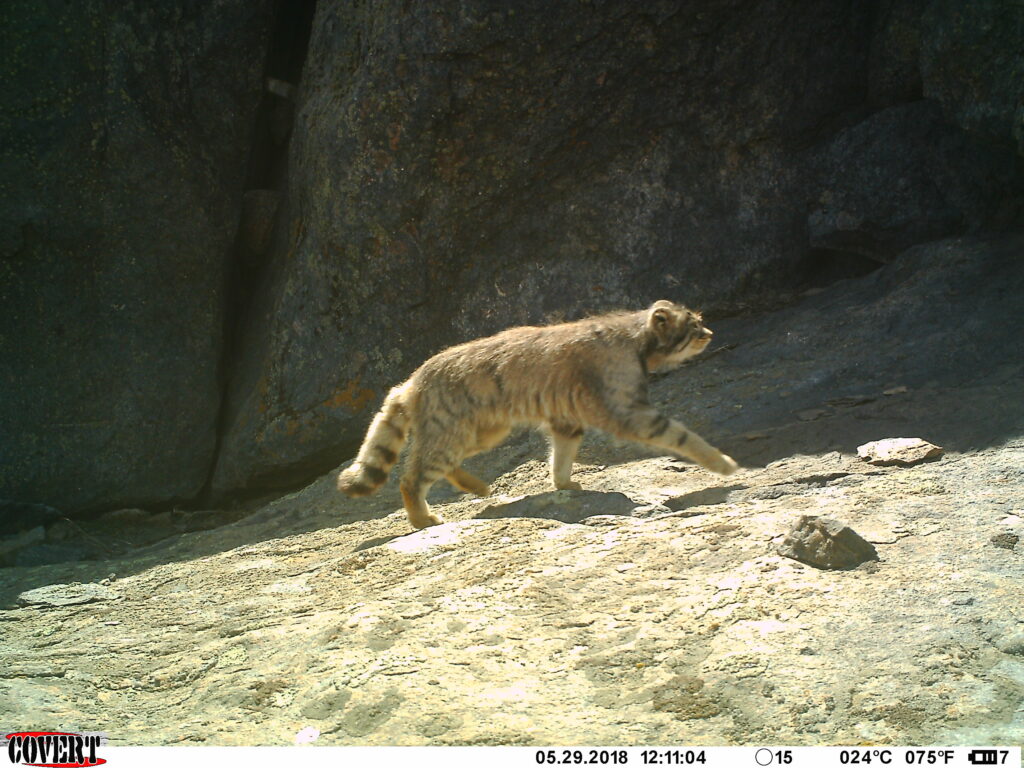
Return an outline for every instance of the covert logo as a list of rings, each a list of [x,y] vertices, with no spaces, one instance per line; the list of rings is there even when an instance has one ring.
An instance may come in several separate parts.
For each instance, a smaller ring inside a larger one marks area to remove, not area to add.
[[[12,764],[48,768],[75,768],[105,764],[106,760],[96,756],[96,748],[106,741],[104,734],[93,733],[37,732],[17,732],[7,734],[7,753]]]

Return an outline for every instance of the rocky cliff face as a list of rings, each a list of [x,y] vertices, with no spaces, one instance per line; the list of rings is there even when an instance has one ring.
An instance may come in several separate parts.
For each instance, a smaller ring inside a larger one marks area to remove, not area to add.
[[[3,56],[14,76],[4,128],[5,185],[0,221],[3,370],[0,499],[51,504],[68,512],[196,498],[206,485],[216,497],[291,485],[347,457],[387,388],[442,346],[517,323],[544,321],[666,297],[731,311],[840,276],[865,273],[921,243],[952,235],[1003,229],[1021,219],[1021,9],[1012,2],[785,0],[770,2],[539,3],[319,3],[300,82],[294,55],[277,75],[283,5],[222,2],[123,8],[111,18],[89,3],[68,10],[37,4],[5,5]],[[283,103],[260,98],[265,73],[300,85]]]
[[[70,512],[194,498],[206,483],[217,440],[227,261],[236,229],[255,109],[259,99],[271,19],[270,2],[215,2],[142,4],[11,2],[0,9],[5,105],[0,112],[2,183],[0,195],[0,500],[44,502]]]
[[[791,289],[803,275],[867,271],[919,242],[1010,222],[1019,214],[1020,173],[1013,160],[1002,68],[973,69],[979,45],[993,45],[1014,68],[1013,33],[996,30],[993,18],[1015,11],[1005,6],[962,12],[954,4],[820,3],[601,3],[491,3],[483,0],[422,6],[320,4],[299,100],[286,200],[278,224],[270,272],[258,295],[228,396],[229,417],[213,483],[218,491],[272,485],[336,463],[351,451],[387,389],[440,347],[512,325],[569,317],[612,306],[639,306],[664,296],[714,308]]]

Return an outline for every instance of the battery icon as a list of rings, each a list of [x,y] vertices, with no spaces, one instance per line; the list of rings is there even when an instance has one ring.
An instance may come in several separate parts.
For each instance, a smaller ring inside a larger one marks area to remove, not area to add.
[[[973,765],[998,765],[997,749],[974,749],[969,752],[968,757],[968,761]]]

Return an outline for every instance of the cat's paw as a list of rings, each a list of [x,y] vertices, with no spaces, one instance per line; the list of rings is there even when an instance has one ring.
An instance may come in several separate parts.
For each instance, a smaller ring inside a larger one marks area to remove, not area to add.
[[[417,530],[432,526],[442,524],[445,522],[442,517],[434,513],[430,512],[425,514],[414,517],[409,514],[409,523]]]
[[[736,472],[739,468],[738,463],[728,455],[721,453],[705,465],[707,469],[720,475],[727,476]]]
[[[557,490],[569,490],[578,491],[583,490],[582,485],[578,482],[570,480],[564,483],[555,485]]]

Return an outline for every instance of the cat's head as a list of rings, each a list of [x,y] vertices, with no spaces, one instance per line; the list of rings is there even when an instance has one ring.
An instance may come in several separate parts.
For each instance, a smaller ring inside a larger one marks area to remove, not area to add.
[[[678,304],[665,300],[658,300],[646,311],[645,342],[645,361],[649,370],[656,371],[670,370],[705,350],[712,338],[713,332],[703,325],[701,314]]]

